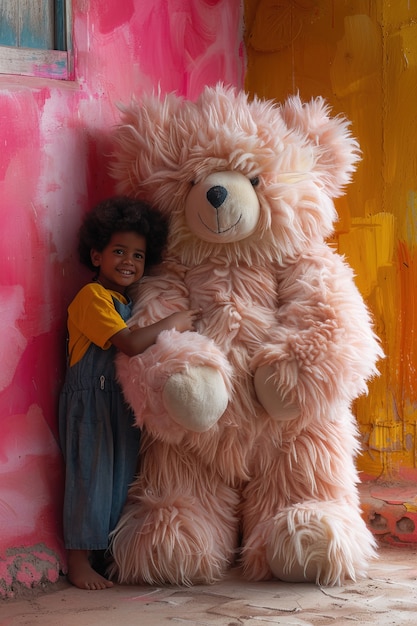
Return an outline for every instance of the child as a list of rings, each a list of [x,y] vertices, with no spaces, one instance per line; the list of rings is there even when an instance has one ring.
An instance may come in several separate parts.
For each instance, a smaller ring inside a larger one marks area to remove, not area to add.
[[[126,498],[128,487],[135,474],[141,432],[133,424],[133,415],[125,403],[115,375],[114,358],[117,349],[130,356],[138,354],[154,343],[162,330],[175,329],[181,332],[194,329],[194,323],[202,316],[199,310],[180,311],[148,327],[130,329],[126,322],[131,314],[131,302],[126,294],[127,288],[140,279],[149,267],[160,262],[167,235],[167,224],[161,214],[140,201],[123,197],[115,197],[102,202],[87,215],[80,230],[79,251],[80,261],[95,273],[93,280],[82,288],[68,308],[68,368],[60,399],[59,416],[60,438],[66,465],[64,508],[64,537],[68,555],[68,580],[81,589],[97,590],[111,587],[113,583],[96,571],[92,557],[104,553],[108,546],[108,536],[117,522]]]

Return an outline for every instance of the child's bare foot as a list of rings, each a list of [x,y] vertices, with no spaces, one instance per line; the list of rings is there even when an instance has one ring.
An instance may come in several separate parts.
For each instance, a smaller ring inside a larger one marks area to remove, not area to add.
[[[89,559],[89,552],[86,550],[68,550],[68,573],[67,578],[73,585],[81,589],[92,590],[99,590],[112,587],[113,583],[102,576],[92,568]]]

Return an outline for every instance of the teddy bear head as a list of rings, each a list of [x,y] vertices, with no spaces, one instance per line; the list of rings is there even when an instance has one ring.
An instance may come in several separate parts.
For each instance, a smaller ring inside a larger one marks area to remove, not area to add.
[[[341,116],[332,117],[328,106],[321,96],[303,104],[298,96],[289,97],[283,104],[257,98],[250,99],[245,92],[219,84],[213,87],[206,87],[194,103],[170,93],[163,97],[149,94],[122,107],[122,120],[115,133],[115,151],[112,173],[117,182],[118,192],[146,200],[169,216],[170,228],[169,253],[186,265],[200,264],[210,257],[232,262],[262,263],[274,259],[281,263],[290,262],[317,242],[322,241],[331,234],[337,216],[333,202],[349,181],[359,158],[359,147],[349,130],[349,123]]]

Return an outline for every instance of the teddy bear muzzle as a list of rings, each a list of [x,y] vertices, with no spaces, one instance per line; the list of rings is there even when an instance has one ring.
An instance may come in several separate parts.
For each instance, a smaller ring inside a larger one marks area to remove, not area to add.
[[[238,242],[250,236],[255,230],[259,220],[260,212],[260,203],[256,192],[250,180],[240,172],[225,171],[211,173],[203,180],[195,184],[190,191],[185,202],[185,215],[188,226],[193,233],[205,241],[213,243],[225,243]]]

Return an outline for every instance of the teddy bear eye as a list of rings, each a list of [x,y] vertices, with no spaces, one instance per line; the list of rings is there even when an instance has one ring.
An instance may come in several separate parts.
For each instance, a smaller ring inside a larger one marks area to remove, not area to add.
[[[252,185],[252,186],[256,187],[259,184],[260,180],[259,182],[259,177],[257,176],[251,179],[250,180],[250,181]]]

